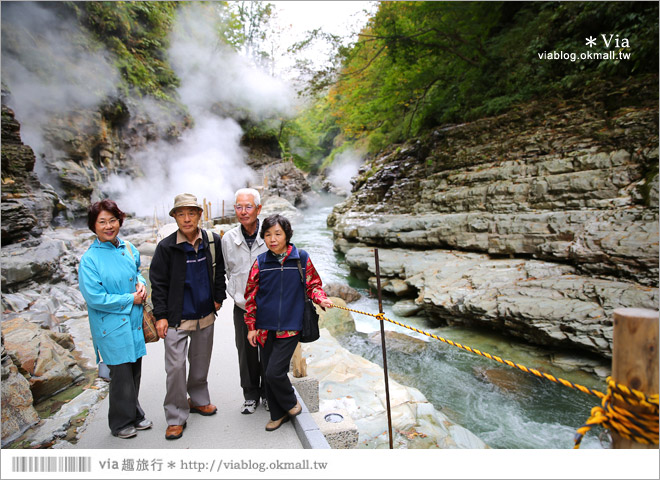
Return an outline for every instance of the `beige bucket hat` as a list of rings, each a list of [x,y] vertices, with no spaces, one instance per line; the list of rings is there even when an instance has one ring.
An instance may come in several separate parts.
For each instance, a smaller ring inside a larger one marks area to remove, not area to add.
[[[197,201],[196,196],[188,193],[184,193],[175,196],[173,208],[170,210],[169,215],[174,217],[174,213],[177,208],[186,207],[193,207],[203,211],[203,209]]]

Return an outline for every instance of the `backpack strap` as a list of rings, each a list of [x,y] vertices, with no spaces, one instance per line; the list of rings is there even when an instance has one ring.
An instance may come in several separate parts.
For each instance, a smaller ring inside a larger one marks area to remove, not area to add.
[[[211,278],[215,279],[216,259],[215,257],[216,253],[214,244],[215,242],[213,235],[213,232],[209,230],[205,230],[207,234],[208,240],[208,246],[211,253],[212,265],[213,277]]]
[[[300,275],[301,281],[305,290],[306,286],[306,280],[304,275],[303,274],[302,270],[301,259],[305,261],[305,267],[307,263],[308,254],[303,250],[299,250],[299,253],[300,259],[297,259],[297,265]]]

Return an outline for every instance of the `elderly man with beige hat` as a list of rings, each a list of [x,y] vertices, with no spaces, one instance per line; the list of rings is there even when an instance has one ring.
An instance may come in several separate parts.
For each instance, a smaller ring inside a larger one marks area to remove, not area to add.
[[[206,416],[216,414],[217,408],[211,403],[207,379],[213,345],[214,322],[216,314],[225,298],[225,273],[220,236],[199,228],[202,209],[194,195],[185,193],[176,196],[170,214],[176,221],[178,230],[159,242],[152,260],[149,273],[152,291],[153,312],[157,320],[156,328],[165,345],[166,392],[164,408],[168,426],[165,435],[166,439],[181,438],[190,412]],[[189,361],[189,369],[186,375],[186,357]]]

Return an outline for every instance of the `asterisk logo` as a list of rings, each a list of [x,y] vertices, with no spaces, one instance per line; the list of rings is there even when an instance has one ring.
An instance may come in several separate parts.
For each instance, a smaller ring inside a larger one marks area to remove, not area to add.
[[[595,38],[591,36],[587,38],[585,38],[587,46],[592,47],[596,44],[596,38]]]

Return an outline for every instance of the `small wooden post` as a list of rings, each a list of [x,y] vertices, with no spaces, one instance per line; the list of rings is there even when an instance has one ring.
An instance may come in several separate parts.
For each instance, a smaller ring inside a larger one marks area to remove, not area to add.
[[[224,219],[225,213],[225,202],[223,199],[222,204],[222,216]]]
[[[306,359],[302,355],[301,349],[301,345],[299,342],[294,352],[292,359],[292,366],[293,364],[292,372],[293,376],[297,378],[307,377],[307,370]]]
[[[658,393],[658,379],[659,371],[658,364],[659,312],[654,310],[630,308],[621,308],[614,311],[612,378],[615,382],[644,393],[648,396]],[[612,431],[613,449],[657,449],[658,445],[647,445],[638,443],[620,436]],[[625,403],[619,404],[613,398],[613,405],[619,405],[631,411],[644,411],[643,407],[634,407]]]

